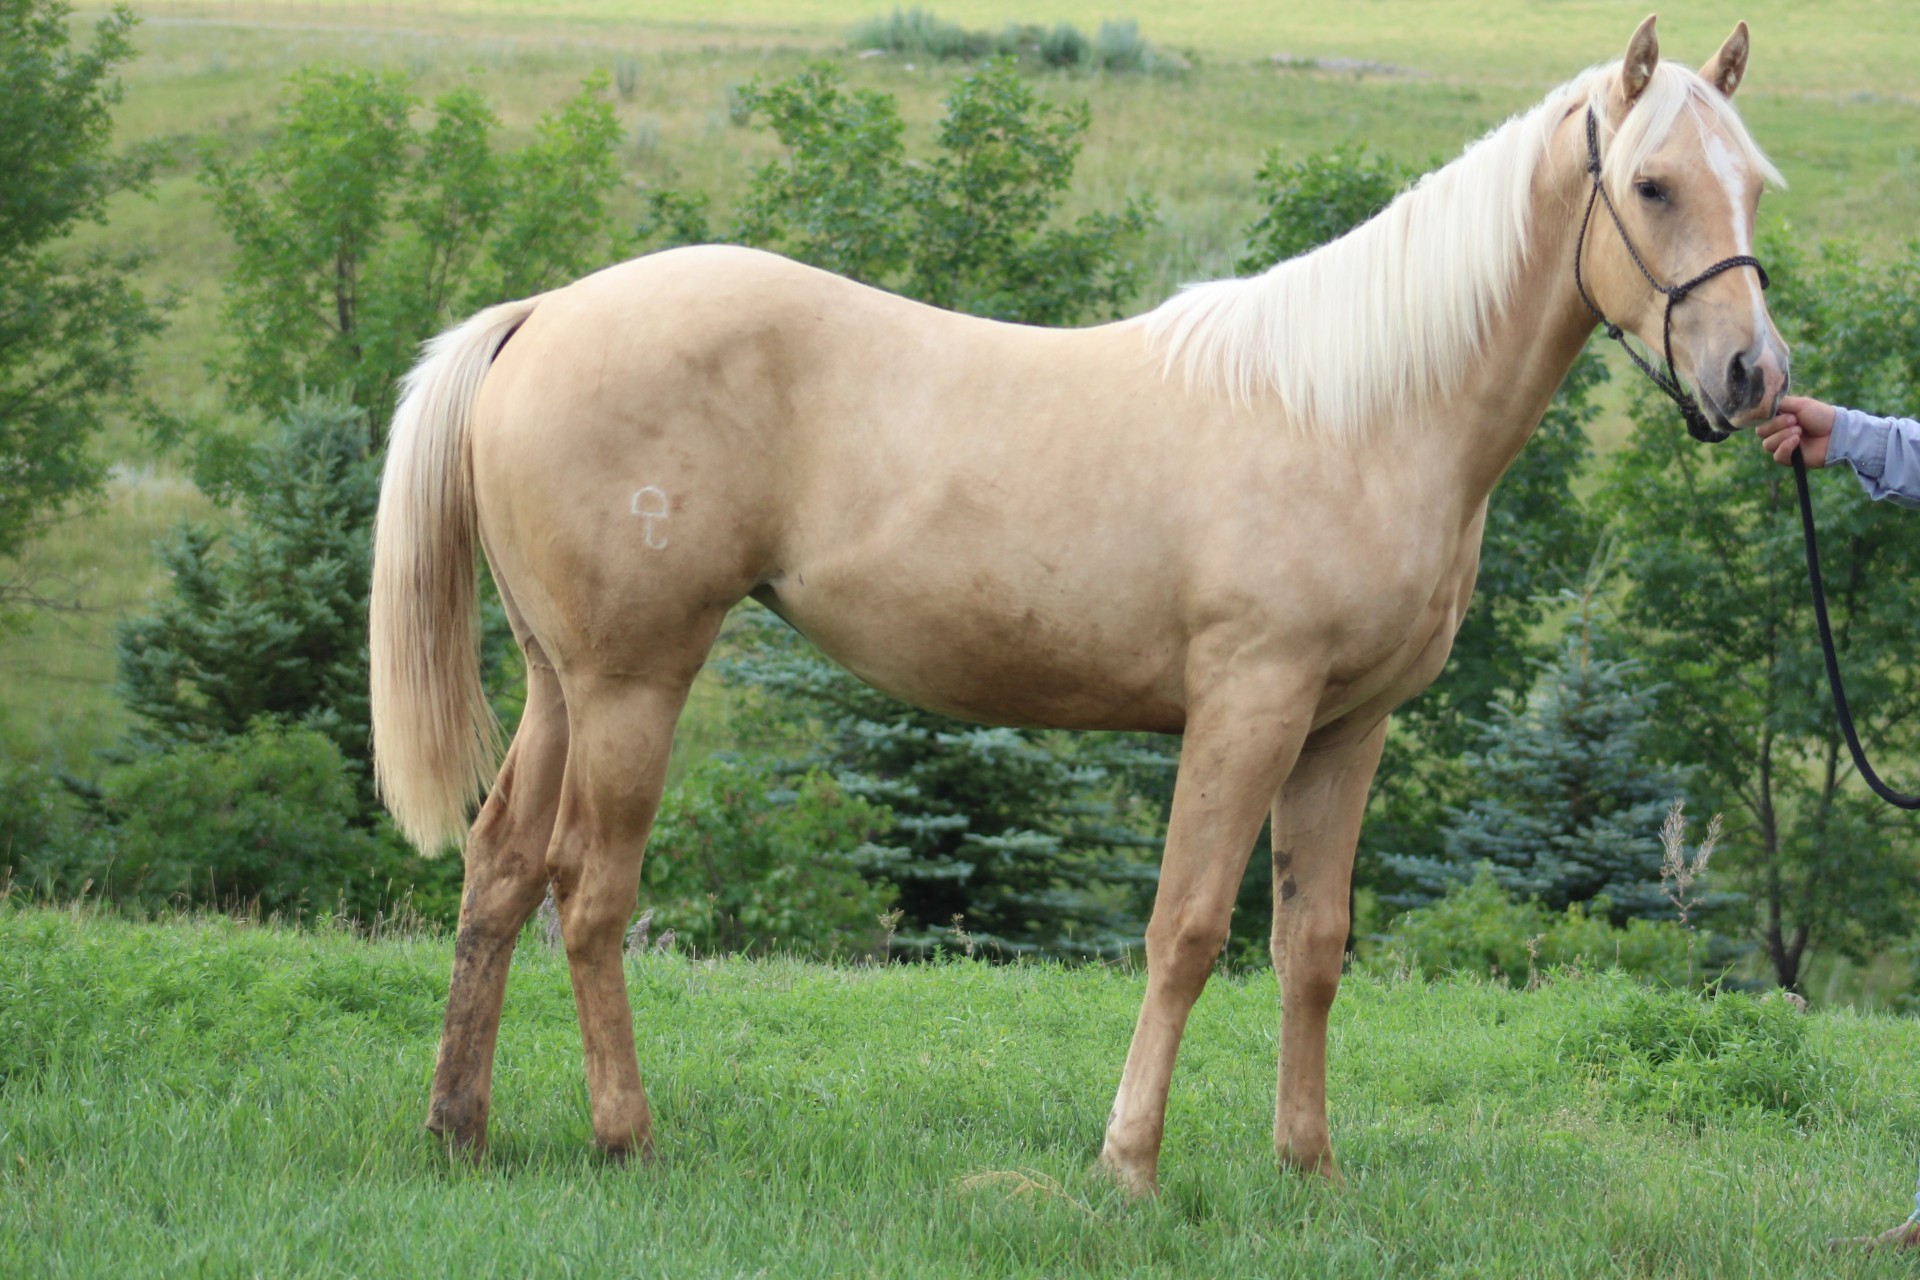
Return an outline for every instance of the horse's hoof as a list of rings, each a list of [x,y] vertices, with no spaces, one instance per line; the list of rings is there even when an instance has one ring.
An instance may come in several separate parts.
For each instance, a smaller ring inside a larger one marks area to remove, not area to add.
[[[637,1136],[631,1139],[611,1141],[596,1139],[595,1146],[610,1163],[617,1165],[652,1162],[654,1151],[650,1136]]]
[[[436,1104],[422,1127],[450,1151],[477,1157],[485,1152],[487,1137],[487,1126],[484,1117],[476,1121],[470,1117],[455,1116],[452,1108]]]
[[[1154,1167],[1127,1162],[1108,1151],[1103,1151],[1095,1167],[1095,1173],[1112,1182],[1131,1198],[1137,1200],[1148,1199],[1157,1195],[1157,1173]]]
[[[1345,1180],[1330,1146],[1321,1146],[1310,1151],[1298,1151],[1292,1148],[1282,1148],[1278,1154],[1282,1168],[1306,1175],[1320,1177],[1335,1188],[1344,1188]]]
[[[437,1140],[437,1144],[448,1156],[474,1163],[480,1162],[486,1154],[487,1146],[485,1134],[469,1134],[456,1131],[439,1129],[429,1124],[424,1130]]]

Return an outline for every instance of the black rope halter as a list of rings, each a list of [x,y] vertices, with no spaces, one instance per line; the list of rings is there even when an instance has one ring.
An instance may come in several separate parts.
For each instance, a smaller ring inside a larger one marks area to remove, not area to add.
[[[1759,275],[1763,290],[1770,287],[1770,280],[1762,264],[1749,254],[1726,258],[1679,285],[1663,285],[1649,269],[1630,238],[1617,209],[1602,183],[1597,118],[1591,105],[1586,113],[1587,171],[1591,179],[1591,188],[1574,253],[1574,278],[1580,298],[1611,340],[1618,342],[1638,368],[1676,404],[1691,435],[1702,442],[1717,443],[1732,434],[1711,426],[1695,398],[1684,387],[1674,366],[1671,339],[1674,308],[1698,286],[1733,268],[1752,267]],[[1611,322],[1593,301],[1584,284],[1581,262],[1596,200],[1604,204],[1633,263],[1653,290],[1667,298],[1663,329],[1665,372],[1660,371],[1629,344],[1621,327]]]

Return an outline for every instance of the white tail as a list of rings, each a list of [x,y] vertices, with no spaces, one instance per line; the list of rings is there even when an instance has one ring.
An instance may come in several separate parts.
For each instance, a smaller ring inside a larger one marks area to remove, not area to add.
[[[471,412],[486,371],[503,344],[532,311],[537,300],[527,299],[490,308],[428,342],[423,358],[407,376],[391,429],[375,528],[370,605],[370,698],[376,786],[400,829],[417,848],[430,854],[463,837],[472,803],[492,784],[501,751],[500,728],[485,697],[479,670],[476,564],[478,532],[468,437]]]

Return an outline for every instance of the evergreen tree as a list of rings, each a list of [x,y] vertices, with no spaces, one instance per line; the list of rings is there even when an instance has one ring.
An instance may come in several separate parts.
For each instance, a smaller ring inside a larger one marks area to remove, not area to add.
[[[790,743],[781,771],[795,778],[821,768],[851,795],[888,807],[893,823],[856,856],[863,874],[898,887],[898,908],[905,913],[894,942],[896,954],[925,955],[938,946],[964,946],[1003,958],[1038,951],[1070,956],[1114,954],[1139,941],[1141,893],[1155,878],[1155,864],[1130,851],[1156,845],[1116,784],[1117,771],[1159,763],[1126,735],[1076,735],[973,725],[909,706],[864,685],[830,663],[769,613],[756,607],[739,618],[737,651],[717,665],[729,680],[765,692],[769,738]]]
[[[149,613],[122,624],[117,641],[120,696],[138,717],[134,745],[149,750],[217,742],[243,734],[258,720],[310,727],[327,736],[367,782],[369,721],[366,686],[366,634],[371,522],[378,494],[377,462],[368,453],[366,428],[358,410],[311,397],[293,406],[248,461],[238,491],[241,521],[226,535],[207,525],[184,525],[158,551],[173,588]]]
[[[1403,906],[1419,906],[1470,880],[1483,863],[1503,890],[1521,900],[1535,899],[1554,913],[1604,897],[1616,923],[1631,917],[1659,918],[1674,914],[1662,888],[1660,827],[1668,806],[1684,785],[1678,770],[1656,763],[1649,739],[1657,688],[1645,682],[1641,665],[1624,657],[1604,618],[1591,581],[1563,625],[1559,650],[1523,701],[1499,701],[1463,767],[1478,793],[1469,805],[1451,810],[1440,856],[1387,856],[1386,863],[1411,887],[1390,900]]]

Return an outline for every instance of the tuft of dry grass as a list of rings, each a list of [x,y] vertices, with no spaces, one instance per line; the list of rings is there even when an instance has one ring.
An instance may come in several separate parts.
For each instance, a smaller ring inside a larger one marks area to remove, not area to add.
[[[1055,1178],[1034,1169],[982,1170],[960,1178],[956,1184],[959,1189],[972,1193],[998,1191],[1007,1199],[1043,1200],[1067,1205],[1092,1218],[1099,1218],[1097,1212],[1082,1200],[1074,1196]]]

